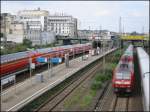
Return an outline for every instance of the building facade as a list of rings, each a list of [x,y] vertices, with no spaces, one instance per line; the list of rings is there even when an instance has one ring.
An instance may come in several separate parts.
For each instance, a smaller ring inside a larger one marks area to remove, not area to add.
[[[23,43],[24,35],[24,24],[19,22],[15,22],[17,21],[13,22],[12,22],[10,26],[10,31],[8,35],[7,36],[7,41],[11,41],[17,43]]]
[[[77,37],[77,19],[72,17],[73,16],[61,15],[49,15],[49,12],[45,10],[41,10],[39,7],[38,9],[32,10],[23,10],[19,11],[17,15],[12,15],[8,13],[5,13],[1,14],[1,33],[3,33],[6,38],[3,40],[7,41],[6,39],[10,40],[8,41],[13,41],[19,43],[20,43],[24,40],[22,39],[28,39],[32,41],[33,45],[45,44],[46,43],[48,44],[54,41],[55,36],[75,37]]]
[[[77,19],[72,17],[72,16],[56,15],[52,15],[50,16],[49,16],[47,21],[48,25],[47,29],[49,30],[47,31],[54,31],[56,34],[57,35],[71,37],[76,37],[77,35]]]
[[[3,33],[7,35],[8,33],[9,35],[10,30],[10,26],[13,20],[12,17],[13,16],[9,13],[2,13],[1,16],[1,20],[0,18],[1,22],[1,33]]]
[[[25,34],[24,37],[27,39],[31,40],[33,45],[39,45],[43,43],[42,40],[43,40],[41,34],[42,36],[42,32],[46,32],[47,30],[47,17],[49,16],[49,12],[45,10],[40,10],[40,8],[39,8],[35,10],[23,10],[18,12],[19,21],[22,22],[23,22],[24,26],[24,30]],[[49,33],[51,33],[50,30]]]
[[[5,39],[1,39],[6,42],[2,42],[6,44],[8,41],[9,41],[17,43],[22,43],[23,41],[24,36],[24,32],[23,23],[17,22],[16,20],[16,16],[14,15],[12,15],[8,13],[2,13],[1,16],[1,33],[3,34],[3,38]]]
[[[49,14],[49,12],[45,10],[40,10],[40,8],[36,9],[38,10],[23,10],[18,12],[19,21],[24,23],[24,29],[27,30],[25,29],[38,30],[43,30],[41,31],[47,30],[47,18]]]

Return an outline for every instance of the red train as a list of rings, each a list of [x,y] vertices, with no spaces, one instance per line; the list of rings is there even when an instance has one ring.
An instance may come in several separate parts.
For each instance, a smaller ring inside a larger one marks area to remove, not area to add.
[[[133,47],[131,44],[122,56],[117,66],[113,71],[112,86],[114,88],[114,92],[127,92],[129,93],[133,91],[135,79],[134,71],[134,67],[133,60],[134,60],[133,55]]]
[[[2,55],[1,58],[0,73],[1,77],[5,76],[6,75],[11,75],[12,73],[16,73],[21,71],[24,70],[28,70],[29,68],[29,58],[32,58],[32,62],[36,64],[37,67],[40,64],[36,62],[36,58],[41,56],[44,57],[48,57],[50,58],[55,57],[59,57],[64,58],[64,55],[67,53],[69,53],[69,56],[72,56],[74,54],[81,54],[79,53],[90,51],[88,50],[92,48],[92,45],[88,43],[89,44],[81,44],[73,45],[63,46],[51,48],[39,49],[32,51],[29,52],[29,51],[22,52],[5,55]]]

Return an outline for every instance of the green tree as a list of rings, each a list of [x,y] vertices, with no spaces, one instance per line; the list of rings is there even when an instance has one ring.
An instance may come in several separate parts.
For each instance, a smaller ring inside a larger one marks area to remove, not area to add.
[[[23,45],[24,45],[30,48],[31,46],[32,48],[32,42],[28,39],[24,39],[23,41]]]
[[[140,35],[135,31],[130,34],[132,35]]]
[[[5,35],[2,33],[0,33],[0,37],[3,37]]]

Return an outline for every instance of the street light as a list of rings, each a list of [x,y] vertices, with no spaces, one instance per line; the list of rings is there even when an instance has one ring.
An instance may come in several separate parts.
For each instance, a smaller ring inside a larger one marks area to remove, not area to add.
[[[32,52],[34,49],[27,48],[27,49],[29,52],[29,65],[30,69],[29,67],[30,71],[30,76],[31,82],[32,84],[32,78],[31,80],[32,74],[32,70],[33,68],[34,70],[35,66],[32,62],[32,58],[30,52]]]
[[[103,51],[102,49],[103,53],[103,74],[105,74],[105,61],[104,48],[105,46],[104,41],[104,37],[103,40],[103,49],[102,47]]]

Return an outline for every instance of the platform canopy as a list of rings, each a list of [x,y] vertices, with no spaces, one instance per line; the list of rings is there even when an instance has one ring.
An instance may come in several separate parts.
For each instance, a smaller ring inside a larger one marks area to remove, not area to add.
[[[147,38],[145,36],[141,35],[125,35],[127,36],[122,36],[121,39],[124,40],[145,40]]]

